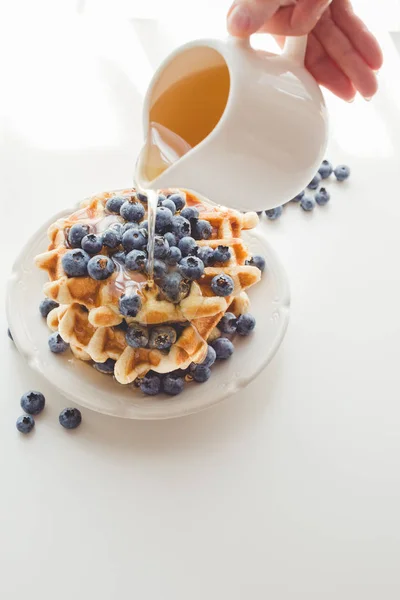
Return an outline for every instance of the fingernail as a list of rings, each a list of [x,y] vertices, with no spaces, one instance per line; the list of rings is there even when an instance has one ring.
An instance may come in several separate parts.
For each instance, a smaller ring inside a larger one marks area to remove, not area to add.
[[[355,101],[355,97],[354,97],[346,102],[350,103],[353,103]]]
[[[368,102],[370,102],[372,99],[372,97],[364,97],[364,100]]]
[[[251,11],[245,6],[236,6],[229,15],[228,20],[228,25],[233,33],[244,33],[250,30],[252,21]]]

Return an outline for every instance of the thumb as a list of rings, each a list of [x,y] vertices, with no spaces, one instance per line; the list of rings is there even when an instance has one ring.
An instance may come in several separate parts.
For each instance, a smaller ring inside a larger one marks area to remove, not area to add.
[[[230,9],[227,19],[227,24],[229,33],[234,36],[242,37],[250,35],[259,30],[265,23],[271,19],[281,6],[285,6],[295,4],[297,0],[235,0]]]

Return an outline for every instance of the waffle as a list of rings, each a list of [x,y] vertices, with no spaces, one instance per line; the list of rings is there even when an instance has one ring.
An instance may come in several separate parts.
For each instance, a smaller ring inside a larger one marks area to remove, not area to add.
[[[191,284],[189,294],[177,305],[165,300],[157,284],[149,286],[144,274],[128,272],[119,267],[106,281],[96,281],[88,277],[67,277],[62,268],[62,257],[68,250],[66,239],[69,227],[78,222],[90,224],[97,232],[101,232],[115,222],[123,222],[121,217],[109,214],[105,207],[107,200],[115,195],[132,196],[136,190],[127,189],[97,195],[85,200],[78,211],[66,218],[59,220],[50,227],[48,232],[50,243],[47,252],[36,257],[36,265],[47,272],[49,280],[44,287],[44,294],[61,305],[49,313],[47,321],[50,329],[59,331],[62,338],[69,343],[72,351],[78,359],[102,363],[111,358],[116,361],[114,373],[118,382],[127,384],[144,375],[150,370],[161,373],[187,368],[193,362],[201,362],[207,353],[207,341],[218,336],[216,325],[227,310],[240,314],[248,309],[249,302],[245,290],[260,280],[260,271],[256,267],[244,265],[249,253],[240,236],[242,230],[254,227],[259,220],[255,213],[243,214],[232,210],[214,206],[198,200],[196,196],[186,191],[187,206],[196,206],[202,219],[208,220],[212,226],[211,238],[197,243],[215,248],[220,245],[229,246],[231,253],[230,260],[222,266],[206,267],[203,277]],[[124,320],[128,324],[134,321],[146,325],[173,323],[180,324],[182,329],[181,334],[168,352],[146,348],[134,349],[127,345],[123,328]],[[121,316],[118,306],[119,297],[130,287],[136,288],[142,297],[142,308],[134,318]],[[215,296],[210,285],[212,278],[222,272],[228,274],[234,282],[234,289],[231,295],[225,298]]]

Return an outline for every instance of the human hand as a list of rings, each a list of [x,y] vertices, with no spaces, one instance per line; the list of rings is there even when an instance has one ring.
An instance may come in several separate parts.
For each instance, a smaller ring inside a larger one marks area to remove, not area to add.
[[[305,63],[306,67],[318,82],[346,101],[352,101],[357,91],[366,99],[370,99],[376,92],[378,87],[375,73],[382,65],[382,53],[378,42],[362,21],[354,14],[350,0],[235,0],[228,14],[228,30],[234,36],[245,37],[257,32],[272,33],[283,47],[286,35],[295,36],[308,34],[308,38]]]

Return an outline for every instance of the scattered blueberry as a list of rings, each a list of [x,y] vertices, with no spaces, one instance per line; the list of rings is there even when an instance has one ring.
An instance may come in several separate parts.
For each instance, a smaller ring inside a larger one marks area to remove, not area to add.
[[[182,254],[178,247],[174,246],[169,249],[168,257],[167,255],[166,261],[169,266],[176,266],[180,261],[182,257]]]
[[[173,271],[165,276],[160,282],[160,286],[164,293],[168,301],[176,304],[180,302],[184,298],[188,296],[190,289],[190,283],[185,279],[182,276],[179,272]]]
[[[119,310],[122,315],[126,317],[136,317],[141,308],[142,304],[141,297],[135,293],[130,295],[126,294],[122,295],[119,300]]]
[[[140,388],[143,393],[147,395],[154,396],[160,392],[161,388],[161,380],[160,376],[154,373],[149,373],[140,380]]]
[[[231,257],[231,252],[228,246],[219,245],[214,251],[213,256],[213,258],[214,262],[223,263],[225,263],[229,261]]]
[[[139,202],[126,201],[122,206],[120,210],[120,215],[127,221],[134,222],[138,222],[142,220],[145,214],[145,210],[142,204]]]
[[[50,336],[48,340],[48,344],[51,351],[56,354],[65,352],[69,347],[69,344],[67,343],[63,340],[58,332],[53,332]]]
[[[133,229],[138,230],[139,228],[139,224],[135,222],[127,222],[123,225],[122,230],[122,237],[128,230]],[[144,221],[141,224],[140,222],[140,227],[143,228]]]
[[[138,271],[143,270],[146,264],[147,259],[147,255],[146,251],[142,250],[133,250],[125,256],[125,265],[128,270],[134,271]]]
[[[112,260],[115,262],[121,265],[125,264],[126,256],[126,254],[122,251],[120,251],[114,254],[113,253]]]
[[[311,211],[314,209],[315,205],[315,201],[313,198],[306,196],[300,201],[300,205],[303,210],[307,211]]]
[[[264,257],[263,257],[259,255],[255,255],[249,259],[246,260],[246,265],[253,266],[257,267],[262,273],[265,269],[266,263]]]
[[[212,234],[212,226],[208,221],[199,219],[198,221],[194,222],[192,229],[192,233],[195,239],[209,239]]]
[[[190,280],[194,280],[199,279],[203,275],[204,271],[204,265],[202,261],[198,257],[194,256],[189,256],[182,259],[179,264],[179,270],[184,277]]]
[[[218,327],[222,333],[229,334],[233,334],[236,332],[237,324],[238,321],[236,317],[233,313],[227,312],[218,323]]]
[[[165,199],[164,201],[163,199],[161,206],[162,206],[169,209],[171,211],[172,215],[174,215],[176,211],[176,207],[174,202],[169,199]]]
[[[176,193],[169,196],[168,199],[174,202],[175,206],[178,211],[183,209],[185,205],[185,198],[180,194]]]
[[[236,330],[238,334],[242,336],[246,336],[250,334],[254,329],[256,325],[256,320],[251,314],[247,313],[239,316],[237,322],[237,326]]]
[[[295,196],[291,201],[294,202],[300,202],[300,200],[304,197],[305,193],[305,191],[303,190]]]
[[[13,340],[14,342],[13,337],[9,328],[8,328],[7,332],[8,336],[12,342]]]
[[[321,175],[318,173],[317,173],[310,182],[307,187],[314,190],[317,189],[321,181]]]
[[[327,203],[330,199],[330,195],[328,191],[323,187],[321,187],[319,191],[315,194],[315,199],[318,205],[323,206],[327,204]]]
[[[164,238],[168,243],[170,247],[178,246],[177,245],[177,239],[175,235],[171,232],[168,232],[164,234]]]
[[[168,268],[165,262],[159,259],[155,259],[154,261],[153,270],[153,274],[156,279],[160,279],[164,277],[166,274],[168,270]],[[145,268],[146,271],[149,275],[149,261],[146,261]]]
[[[66,408],[61,411],[59,418],[59,422],[64,428],[69,429],[75,429],[81,424],[82,418],[80,410],[76,408]]]
[[[80,248],[82,239],[89,233],[89,227],[90,226],[78,223],[72,226],[69,230],[68,235],[68,239],[69,245],[73,248]]]
[[[199,383],[203,383],[207,381],[211,376],[211,370],[209,367],[199,364],[201,365],[196,365],[195,369],[192,371],[192,375],[194,380]]]
[[[145,231],[137,228],[131,228],[124,233],[122,239],[122,244],[127,253],[135,249],[142,249],[146,247],[147,243],[147,237],[145,237],[144,232]]]
[[[65,253],[62,258],[62,266],[67,276],[72,277],[78,277],[87,275],[87,266],[90,259],[90,255],[83,250],[79,249],[75,249]]]
[[[202,366],[206,367],[210,367],[215,363],[216,359],[216,353],[214,349],[211,345],[208,345],[206,358],[205,358],[201,364]]]
[[[127,331],[125,335],[127,344],[133,348],[144,348],[148,346],[149,340],[148,332],[146,327],[137,323],[133,323],[128,326]]]
[[[214,293],[218,296],[224,297],[228,296],[233,293],[234,287],[234,282],[230,276],[222,273],[213,278],[211,284],[211,288]]]
[[[35,423],[34,418],[30,415],[23,415],[18,418],[16,422],[16,426],[17,430],[21,433],[26,434],[30,433],[33,429],[35,425]]]
[[[45,403],[45,398],[43,394],[39,392],[35,391],[29,391],[22,396],[20,402],[21,407],[24,411],[30,415],[36,415],[40,413],[44,409]]]
[[[156,235],[154,239],[154,257],[160,259],[166,258],[168,256],[169,252],[169,247],[168,243],[162,236]]]
[[[48,315],[51,311],[59,306],[59,304],[53,300],[48,298],[44,298],[41,302],[39,306],[39,310],[42,317],[47,318]]]
[[[180,239],[186,236],[191,236],[191,226],[190,221],[180,216],[174,216],[172,219],[171,229],[172,233],[176,236],[177,239]]]
[[[212,342],[212,346],[216,353],[216,358],[219,360],[223,359],[227,359],[234,353],[234,348],[233,344],[229,339],[224,337],[220,337]]]
[[[269,220],[275,220],[277,219],[281,216],[283,211],[283,207],[281,206],[279,206],[272,209],[266,210],[265,213]]]
[[[165,376],[163,380],[163,388],[165,393],[172,396],[180,394],[184,389],[185,383],[183,378],[170,373]]]
[[[326,179],[327,178],[332,174],[333,170],[332,164],[327,160],[323,160],[318,171],[318,172],[322,179]]]
[[[145,220],[140,223],[141,230],[142,229],[148,232],[148,220]]]
[[[162,234],[166,232],[171,225],[172,224],[173,214],[169,209],[164,206],[162,206],[156,209],[155,229],[156,233]]]
[[[180,250],[183,257],[185,257],[191,255],[196,255],[197,253],[197,246],[196,242],[193,237],[187,236],[186,236],[179,240],[178,246]]]
[[[127,199],[126,197],[116,196],[114,197],[109,199],[106,204],[106,209],[110,212],[118,214],[120,213],[120,209]]]
[[[154,327],[151,331],[149,339],[149,347],[155,349],[162,350],[166,350],[170,348],[175,342],[177,338],[176,332],[174,328],[170,326],[166,325],[164,326],[160,326]]]
[[[214,251],[211,247],[207,246],[200,246],[198,250],[197,256],[200,258],[206,267],[211,266],[214,264]]]
[[[341,182],[345,180],[349,177],[350,173],[350,170],[348,166],[344,165],[339,165],[334,169],[334,173],[337,180]]]
[[[148,200],[146,195],[145,194],[137,193],[136,195],[138,200],[142,202],[147,203]]]
[[[190,221],[192,219],[198,219],[199,215],[199,212],[196,208],[192,207],[186,207],[181,211],[180,215]]]
[[[122,237],[120,232],[114,228],[108,228],[102,235],[102,239],[103,245],[111,249],[115,249],[116,247],[120,245]]]
[[[112,259],[107,256],[102,255],[98,255],[91,258],[87,266],[89,275],[92,279],[97,280],[104,280],[111,276],[114,271],[115,265]]]
[[[106,362],[100,363],[94,363],[94,368],[98,371],[104,374],[113,374],[116,361],[110,358],[105,361]]]
[[[102,249],[103,245],[102,237],[98,235],[94,234],[88,234],[83,238],[81,243],[82,249],[90,255],[94,255],[100,253]]]
[[[158,206],[161,206],[166,199],[167,199],[166,195],[165,195],[161,193],[159,193],[158,198]]]

